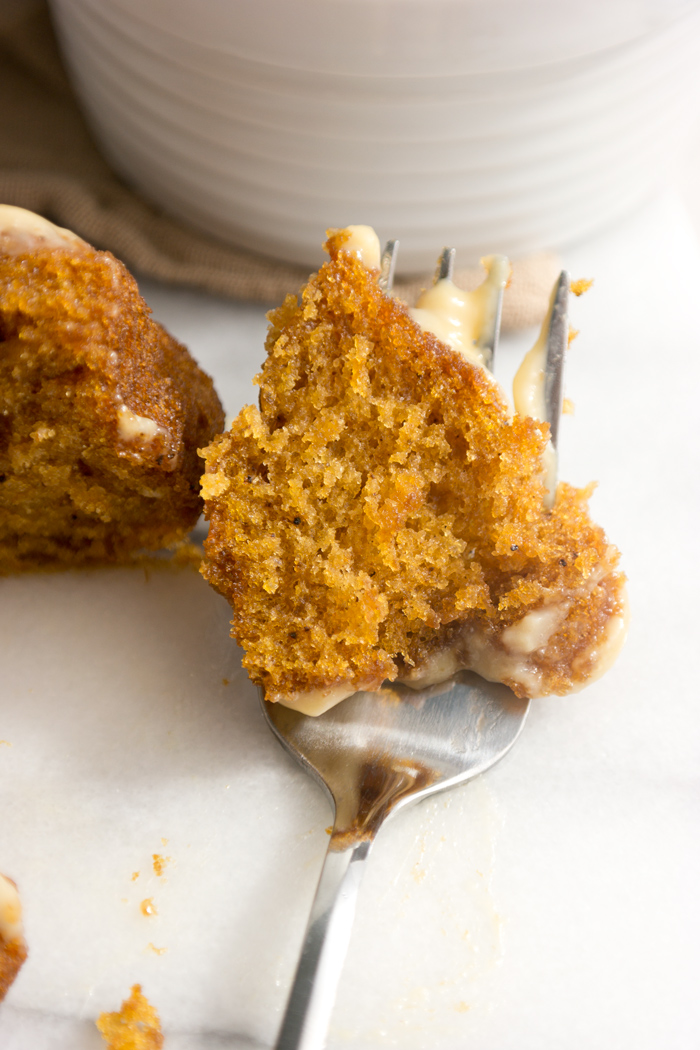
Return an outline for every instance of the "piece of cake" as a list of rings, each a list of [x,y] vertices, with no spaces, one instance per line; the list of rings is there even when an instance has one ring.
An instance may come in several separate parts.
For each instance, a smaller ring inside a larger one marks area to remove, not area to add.
[[[315,714],[357,690],[379,690],[384,681],[435,682],[464,667],[507,684],[520,696],[563,694],[583,686],[603,670],[625,635],[624,577],[618,570],[618,553],[587,514],[589,491],[559,484],[552,509],[545,507],[544,457],[550,431],[546,423],[511,412],[497,383],[487,370],[418,325],[408,308],[379,289],[378,253],[355,248],[349,231],[332,231],[326,247],[331,258],[302,290],[269,315],[267,357],[260,377],[260,408],[249,406],[203,452],[207,466],[202,487],[210,527],[202,573],[233,605],[232,634],[245,651],[244,666],[269,699]]]
[[[143,550],[151,551],[180,542],[200,515],[198,447],[210,440],[223,426],[223,413],[212,383],[182,346],[153,320],[132,276],[109,252],[96,251],[77,236],[19,208],[0,206],[0,571],[124,560]]]
[[[122,1003],[120,1012],[102,1013],[96,1023],[107,1045],[107,1050],[159,1050],[163,1045],[164,1038],[162,1033],[158,1014],[143,994],[140,985],[136,984],[131,989],[130,997]]]
[[[4,999],[10,987],[27,957],[27,948],[24,936],[21,904],[16,885],[14,881],[0,873],[0,1002]]]

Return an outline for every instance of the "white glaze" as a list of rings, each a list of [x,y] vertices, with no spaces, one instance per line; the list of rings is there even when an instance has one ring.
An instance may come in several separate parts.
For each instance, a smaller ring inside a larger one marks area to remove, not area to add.
[[[131,411],[125,404],[121,404],[117,410],[118,431],[120,436],[124,441],[148,444],[159,435],[168,438],[168,431],[151,418],[139,415]]]
[[[461,665],[457,652],[453,649],[446,648],[432,655],[422,664],[416,667],[401,679],[402,683],[416,689],[427,688],[446,680],[459,670]]]
[[[463,645],[466,655],[464,665],[488,681],[501,682],[507,680],[515,682],[523,688],[528,696],[535,697],[541,692],[542,675],[522,654],[511,653],[495,645],[489,636],[479,630],[472,630],[463,638]]]
[[[545,380],[546,346],[553,301],[553,296],[550,300],[550,306],[544,319],[537,340],[525,356],[515,375],[513,382],[513,399],[516,414],[527,416],[543,421],[546,413],[545,402]]]
[[[442,278],[429,288],[423,291],[415,307],[410,310],[411,315],[423,330],[431,333],[473,363],[483,366],[486,362],[484,353],[479,344],[482,332],[492,327],[495,319],[499,295],[508,283],[511,270],[509,260],[504,256],[494,255],[481,259],[482,265],[486,268],[487,276],[480,286],[470,292],[463,291],[450,278]]]
[[[485,354],[478,344],[483,331],[491,328],[494,322],[500,294],[507,284],[511,273],[510,263],[505,256],[491,255],[480,260],[486,271],[486,278],[474,291],[467,292],[460,288],[449,278],[442,278],[422,292],[415,307],[409,309],[409,313],[423,330],[431,333],[473,363],[484,366]],[[345,228],[346,239],[343,244],[344,250],[351,252],[370,270],[379,270],[381,263],[380,241],[373,228],[365,225],[352,225]]]
[[[350,225],[343,230],[348,236],[342,245],[343,249],[352,253],[360,260],[367,269],[376,270],[380,268],[381,260],[381,248],[378,236],[372,226],[362,225]]]
[[[562,624],[568,613],[570,606],[568,602],[557,602],[530,612],[502,632],[501,637],[502,642],[510,653],[527,655],[547,645],[550,638]]]
[[[284,706],[308,715],[316,717],[324,713],[356,692],[355,688],[346,684],[342,684],[327,690],[314,689],[292,695],[280,701]]]
[[[22,919],[22,908],[18,892],[14,883],[4,875],[0,874],[0,940],[5,942],[5,944],[22,943],[24,939]]]
[[[574,671],[580,665],[591,662],[591,670],[586,679],[585,686],[601,678],[612,666],[619,655],[627,636],[629,625],[629,605],[626,587],[621,594],[622,607],[621,612],[609,620],[602,634],[596,641],[594,645],[579,655],[574,663]]]
[[[88,247],[87,243],[71,231],[57,226],[40,216],[28,210],[13,206],[0,204],[0,248],[7,253],[19,253],[41,247],[61,248],[68,247]]]

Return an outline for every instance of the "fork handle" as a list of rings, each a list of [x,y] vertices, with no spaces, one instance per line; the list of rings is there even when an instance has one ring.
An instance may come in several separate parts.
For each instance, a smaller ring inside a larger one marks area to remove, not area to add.
[[[275,1050],[322,1050],[350,938],[359,887],[372,840],[365,840],[343,851],[328,850],[324,863],[312,908],[301,954]]]

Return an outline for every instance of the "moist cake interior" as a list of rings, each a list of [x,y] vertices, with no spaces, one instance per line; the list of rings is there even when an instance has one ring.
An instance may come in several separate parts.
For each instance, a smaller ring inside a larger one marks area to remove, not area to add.
[[[329,260],[301,291],[271,313],[258,407],[248,406],[203,452],[207,467],[202,486],[210,529],[202,572],[233,605],[232,634],[245,650],[244,665],[268,698],[315,714],[358,689],[378,690],[386,680],[433,681],[463,666],[508,684],[518,695],[564,694],[585,685],[609,663],[625,631],[624,579],[617,567],[619,555],[587,513],[589,492],[560,482],[552,509],[546,508],[543,461],[549,430],[547,424],[511,412],[493,376],[417,325],[405,305],[381,292],[376,271],[348,249],[348,231],[330,231]]]

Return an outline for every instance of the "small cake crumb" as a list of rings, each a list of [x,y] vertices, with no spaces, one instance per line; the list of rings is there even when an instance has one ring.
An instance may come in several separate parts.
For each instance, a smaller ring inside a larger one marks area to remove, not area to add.
[[[574,295],[579,296],[583,294],[591,288],[594,282],[593,279],[577,279],[579,280],[572,281],[570,285],[570,290]]]
[[[140,874],[140,871],[136,871],[132,873],[131,877],[131,881],[135,881],[139,878]]]
[[[149,942],[146,949],[150,951],[159,956],[164,954],[167,952],[167,948],[163,947],[159,948],[155,946],[152,942]]]
[[[566,415],[574,415],[575,409],[573,401],[569,397],[564,397],[562,404],[562,413]]]
[[[153,864],[153,870],[157,876],[162,877],[165,867],[172,861],[172,857],[165,857],[159,854],[152,854]]]
[[[123,1002],[119,1012],[99,1014],[96,1024],[106,1043],[109,1050],[159,1050],[163,1045],[164,1038],[162,1033],[158,1014],[142,993],[140,984],[135,984],[131,989],[131,996]]]
[[[570,346],[579,334],[579,330],[569,325],[567,340],[567,346]]]
[[[153,898],[145,898],[140,905],[140,910],[143,915],[147,917],[154,916],[158,914],[157,910],[153,902]]]

